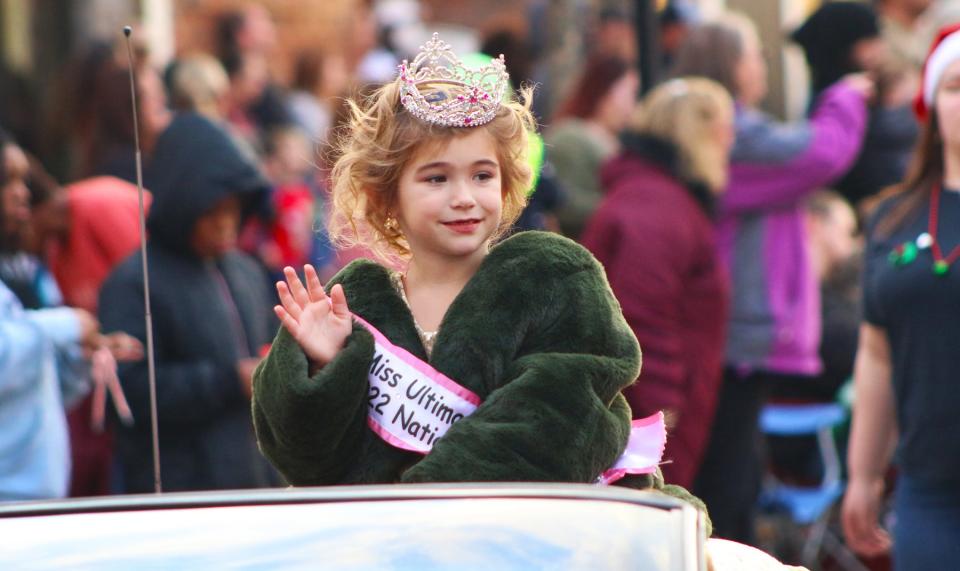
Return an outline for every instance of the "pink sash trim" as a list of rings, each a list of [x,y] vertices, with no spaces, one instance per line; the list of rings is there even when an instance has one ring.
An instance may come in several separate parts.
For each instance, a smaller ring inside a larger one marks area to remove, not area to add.
[[[468,389],[462,386],[405,349],[392,343],[381,332],[368,322],[354,313],[354,318],[374,336],[376,342],[389,349],[406,363],[417,370],[427,378],[474,405],[479,406],[482,402],[480,397]]]
[[[658,412],[648,417],[631,421],[631,433],[625,450],[614,466],[604,472],[597,481],[601,484],[606,485],[614,483],[629,474],[650,474],[655,472],[662,458],[666,442],[666,430],[663,412]]]
[[[373,417],[368,415],[367,420],[368,426],[380,437],[389,444],[397,448],[424,455],[426,455],[428,452],[412,447],[402,440],[394,436],[381,425],[375,421]]]

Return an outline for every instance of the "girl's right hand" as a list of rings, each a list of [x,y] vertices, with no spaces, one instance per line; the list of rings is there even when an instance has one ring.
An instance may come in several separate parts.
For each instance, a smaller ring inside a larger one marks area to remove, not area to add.
[[[332,287],[329,298],[325,293],[314,267],[308,264],[304,266],[306,288],[301,282],[293,268],[288,266],[284,268],[286,282],[281,281],[276,284],[281,304],[273,307],[283,326],[299,344],[310,362],[311,374],[331,361],[343,346],[347,337],[352,332],[352,319],[342,287],[338,284]]]

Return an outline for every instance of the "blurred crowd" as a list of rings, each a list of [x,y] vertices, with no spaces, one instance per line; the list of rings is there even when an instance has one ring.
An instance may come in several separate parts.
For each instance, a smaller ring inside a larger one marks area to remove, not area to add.
[[[547,230],[578,240],[599,259],[644,352],[641,378],[625,392],[637,419],[663,409],[670,432],[663,471],[668,482],[687,487],[707,503],[718,536],[755,544],[758,498],[772,461],[783,462],[799,480],[820,469],[809,449],[762,440],[757,423],[762,409],[769,402],[833,402],[851,380],[861,319],[862,225],[876,197],[905,177],[920,130],[912,105],[932,37],[925,22],[948,23],[950,5],[929,0],[826,3],[791,31],[787,40],[802,49],[809,69],[809,105],[805,117],[785,124],[761,110],[767,91],[767,65],[756,25],[740,13],[704,19],[694,3],[675,0],[659,11],[659,85],[641,86],[633,14],[613,8],[594,14],[576,66],[563,76],[514,28],[485,30],[478,39],[478,59],[504,54],[514,87],[537,82],[535,109],[542,127],[531,155],[538,174],[517,231]],[[53,147],[45,144],[41,163],[39,136],[15,109],[0,111],[0,209],[0,500],[153,491],[150,411],[135,139],[142,150],[162,472],[165,491],[275,486],[282,482],[257,451],[249,420],[251,374],[277,329],[270,286],[287,266],[315,265],[324,281],[350,260],[366,253],[334,249],[324,232],[327,182],[333,147],[348,109],[344,99],[392,79],[403,54],[378,25],[373,2],[359,2],[353,46],[335,55],[318,46],[297,55],[289,83],[279,83],[270,70],[279,33],[267,8],[253,3],[219,16],[212,30],[216,52],[183,54],[163,69],[153,67],[147,46],[135,42],[133,62],[138,113],[134,122],[126,46],[119,40],[82,49],[64,76]],[[93,357],[116,359],[133,422],[110,410],[102,423],[103,398],[86,387]]]

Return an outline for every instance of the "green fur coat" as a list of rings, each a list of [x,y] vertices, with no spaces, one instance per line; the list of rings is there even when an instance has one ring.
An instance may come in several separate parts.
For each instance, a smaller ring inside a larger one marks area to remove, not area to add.
[[[631,412],[620,391],[639,376],[641,351],[608,285],[602,268],[586,250],[564,237],[529,231],[510,238],[493,248],[476,273],[447,310],[428,363],[481,397],[482,404],[473,414],[455,423],[426,456],[395,448],[376,435],[367,425],[368,372],[374,352],[374,338],[358,323],[336,358],[310,378],[305,354],[282,328],[254,377],[253,418],[261,449],[292,485],[316,485],[404,482],[528,481],[592,482],[621,455],[629,436]],[[360,259],[345,267],[327,286],[342,283],[351,311],[371,323],[395,344],[428,361],[408,308],[391,283],[389,271],[376,263]],[[632,487],[664,488],[660,477],[642,476],[620,481]],[[689,496],[678,488],[673,495]]]

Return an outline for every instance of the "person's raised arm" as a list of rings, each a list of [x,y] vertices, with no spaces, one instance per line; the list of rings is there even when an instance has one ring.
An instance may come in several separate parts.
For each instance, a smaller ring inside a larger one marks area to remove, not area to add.
[[[802,149],[791,156],[763,161],[733,161],[731,168],[731,186],[721,199],[722,210],[732,215],[761,210],[768,210],[793,206],[811,192],[840,178],[853,164],[859,154],[866,131],[868,116],[866,103],[872,93],[872,83],[863,75],[850,75],[837,83],[822,94],[810,118],[806,123],[785,124],[768,127],[758,144],[765,148],[754,151],[758,153],[774,152],[787,140],[794,140],[805,131],[809,139]]]

